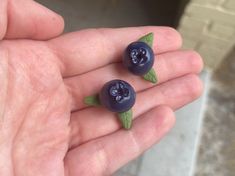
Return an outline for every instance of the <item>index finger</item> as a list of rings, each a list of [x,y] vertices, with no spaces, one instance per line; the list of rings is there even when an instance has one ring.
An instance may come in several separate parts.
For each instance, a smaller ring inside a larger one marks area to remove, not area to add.
[[[64,77],[72,76],[82,74],[88,72],[92,70],[106,65],[121,60],[122,54],[127,45],[132,42],[137,40],[144,35],[153,31],[154,35],[154,39],[153,48],[155,54],[180,49],[182,41],[180,35],[175,29],[167,27],[154,27],[149,26],[147,27],[138,27],[122,28],[112,29],[108,28],[96,29],[89,29],[67,34],[55,39],[50,40],[48,44],[53,50],[56,54],[61,64],[61,72]]]

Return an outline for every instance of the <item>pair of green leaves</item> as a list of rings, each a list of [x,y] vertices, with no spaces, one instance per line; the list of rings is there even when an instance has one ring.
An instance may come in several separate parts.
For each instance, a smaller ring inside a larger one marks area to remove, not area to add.
[[[130,129],[132,125],[132,115],[133,117],[132,109],[129,110],[125,112],[122,112],[118,113],[118,115],[124,129]],[[84,103],[91,106],[97,106],[101,105],[100,101],[99,100],[99,96],[97,95],[93,95],[95,96],[90,96],[86,97],[85,96]],[[153,83],[157,83],[157,79],[156,74],[153,68],[151,68],[151,69],[148,73],[143,76],[144,79]],[[151,48],[153,44],[153,33],[150,33],[142,37],[137,41],[139,41],[147,43]]]
[[[151,70],[142,77],[147,81],[149,81],[155,84],[156,82],[157,84],[157,77],[154,69],[152,67]],[[150,33],[140,38],[138,41],[144,42],[147,43],[152,49],[153,43],[154,34],[153,33]]]

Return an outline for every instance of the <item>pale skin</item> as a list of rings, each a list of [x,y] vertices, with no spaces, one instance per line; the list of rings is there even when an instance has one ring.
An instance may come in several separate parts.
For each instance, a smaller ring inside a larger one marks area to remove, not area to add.
[[[61,35],[65,23],[61,17],[42,6],[30,0],[0,0],[0,7],[0,112],[0,175],[9,176],[75,176],[79,175],[96,176],[110,175],[122,166],[139,155],[161,139],[174,126],[175,118],[173,111],[183,106],[199,97],[202,91],[202,84],[197,74],[201,71],[203,65],[201,57],[195,51],[186,51],[180,49],[182,41],[179,35],[175,30],[165,27],[141,27],[110,29],[89,29]],[[103,108],[86,107],[83,103],[83,98],[98,92],[104,83],[115,78],[123,79],[131,83],[137,92],[137,101],[133,108],[134,120],[132,129],[128,131],[122,129],[116,115]],[[150,32],[154,32],[155,36],[153,47],[156,58],[154,66],[159,80],[158,84],[154,85],[128,73],[121,64],[121,55],[127,44]]]

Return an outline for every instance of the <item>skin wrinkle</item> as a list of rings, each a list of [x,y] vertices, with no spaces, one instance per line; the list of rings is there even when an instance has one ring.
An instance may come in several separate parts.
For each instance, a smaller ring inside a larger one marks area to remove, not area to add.
[[[80,83],[75,85],[75,84],[71,86],[69,84],[65,84],[66,87],[69,94],[71,98],[71,108],[72,112],[74,112],[77,110],[73,108],[74,104],[74,102],[72,101],[74,97],[77,99],[82,99],[86,96],[88,95],[84,95],[82,94],[84,91],[85,90],[82,81]],[[81,91],[76,91],[79,90]]]
[[[45,44],[49,51],[55,59],[56,58],[59,58],[54,60],[56,61],[53,61],[57,63],[58,63],[58,67],[60,71],[61,74],[64,72],[66,67],[65,64],[64,60],[61,58],[60,57],[60,56],[57,51],[57,50],[54,45],[53,46],[50,42],[52,40],[46,41],[42,44]],[[63,77],[63,79],[65,78],[67,77]]]
[[[71,110],[73,105],[72,102],[72,97],[73,93],[72,95],[73,89],[71,87],[66,84],[64,84],[69,96],[70,97],[71,97],[69,102],[70,106],[70,108]],[[72,113],[72,112],[71,111],[71,113]]]
[[[13,88],[12,90],[12,88],[14,84],[12,81],[10,86],[9,81],[10,80],[12,79],[12,74],[10,74],[12,70],[15,70],[11,68],[10,60],[9,55],[9,50],[7,47],[6,49],[8,53],[8,61],[7,59],[8,64],[7,75],[8,83],[6,98],[6,102],[10,102],[10,97],[12,97]],[[5,108],[6,110],[8,106],[9,110],[13,110],[10,108],[9,109],[10,106],[9,104],[5,104]],[[13,118],[8,118],[13,121],[10,122],[13,124],[15,124]],[[10,139],[12,140],[14,138],[14,134],[10,134],[13,135]],[[6,115],[8,114],[4,113],[5,115],[3,116],[8,116]],[[9,124],[8,120],[6,123]]]
[[[4,168],[1,168],[0,166],[0,170],[2,174],[2,169],[5,170],[3,169],[7,170],[8,173],[7,176],[14,176],[12,173],[13,170],[12,167],[13,169],[12,160],[10,160],[11,165],[10,166],[5,164],[7,163],[5,162],[10,163],[5,160],[7,158],[11,158],[11,153],[9,152],[10,153],[5,154],[7,153],[1,153],[1,157],[5,158],[4,159]],[[8,151],[12,149],[8,148]],[[11,174],[9,174],[10,171]]]
[[[23,117],[23,119],[20,124],[20,125],[17,130],[16,133],[13,138],[11,148],[11,154],[12,164],[13,168],[12,168],[14,176],[16,172],[15,173],[16,169],[17,163],[15,160],[15,152],[18,151],[13,149],[17,146],[15,143],[15,141],[18,135],[19,135],[19,130],[20,132],[22,128],[26,117],[29,111],[26,111],[24,115],[20,117]],[[30,104],[30,106],[28,108],[32,107],[32,104]]]
[[[38,27],[37,22],[38,24],[37,20],[32,20],[30,28],[31,28],[30,35],[26,38],[30,38],[37,37],[38,31]]]
[[[26,110],[26,114],[22,114],[22,117],[24,117],[22,121],[23,122],[20,122],[19,126],[20,125],[17,129],[16,136],[14,136],[14,138],[13,143],[15,140],[16,137],[17,139],[18,131],[21,131],[22,127],[23,126],[25,117],[27,113],[27,112]],[[12,165],[13,167],[15,163],[15,159],[13,159],[15,157],[12,155],[16,155],[12,153],[16,150],[13,148],[11,148],[11,151],[13,152],[10,152],[12,156],[12,159],[13,160],[11,160],[13,164]],[[15,171],[15,168],[12,168],[12,171]],[[16,69],[12,68],[12,72],[13,71]],[[10,146],[14,146],[16,145],[12,145]],[[45,107],[48,108],[48,106]],[[27,108],[30,109],[30,108],[31,107]],[[35,97],[36,98],[39,96]],[[24,78],[23,80],[25,80]],[[31,105],[32,107],[32,104]]]
[[[74,149],[76,146],[77,145],[73,146],[73,143],[70,141],[75,140],[76,140],[78,144],[82,144],[79,142],[81,141],[80,137],[81,139],[81,133],[82,129],[81,131],[78,123],[76,126],[76,130],[73,129],[72,131],[71,119],[70,117],[69,125],[71,130],[69,144],[69,151]],[[76,135],[76,139],[75,137]]]
[[[115,40],[113,42],[109,42],[111,41],[106,37],[108,36],[104,35],[105,31],[103,29],[99,29],[98,28],[94,29],[96,30],[99,35],[100,33],[100,39],[103,39],[101,40],[102,42],[100,49],[101,47],[102,49],[100,53],[107,53],[104,55],[108,55],[108,52],[107,51],[112,49],[115,48],[116,45]],[[114,55],[115,56],[116,54],[117,56],[119,52],[116,53],[112,55]],[[118,60],[117,59],[114,61],[118,62]],[[110,64],[112,63],[109,63],[106,65]],[[100,69],[102,67],[101,65]],[[112,57],[114,56],[110,56]],[[115,57],[117,58],[119,57]]]
[[[9,87],[9,82],[8,84],[9,76],[9,67],[8,69],[9,63],[9,56],[7,48],[6,50],[4,50],[0,48],[4,52],[6,57],[2,59],[5,59],[6,61],[6,75],[3,76],[7,76],[5,78],[6,83],[5,81],[6,85],[5,84],[6,89],[4,93],[3,91],[3,97],[1,94],[1,99],[5,101],[2,102],[8,102],[7,101],[8,96],[7,98]],[[1,117],[0,122],[0,131],[1,129],[1,128],[4,122],[4,117],[6,104],[4,103],[1,106],[0,119]]]
[[[10,14],[11,8],[11,4],[10,4],[12,0],[6,0],[7,2],[7,6],[6,10],[7,8],[6,22],[6,29],[4,37],[6,35],[9,28],[10,23],[11,21],[10,22],[11,18],[11,12]]]
[[[58,48],[58,46],[54,45],[53,41],[56,39],[52,39],[50,40],[45,42],[45,43],[49,49],[53,54],[55,56],[59,59],[56,59],[59,61],[59,65],[58,63],[60,70],[60,72],[63,74],[64,73],[66,69],[65,70],[66,66],[66,63],[64,58],[63,60],[63,55],[59,54],[59,52],[61,52]],[[67,77],[62,77],[65,78]]]
[[[21,68],[28,72],[29,77],[32,87],[32,89],[37,90],[40,92],[42,92],[52,84],[51,82],[45,81],[47,77],[52,76],[50,77],[54,77],[55,73],[57,77],[51,80],[57,82],[63,79],[60,77],[56,74],[60,72],[57,65],[53,66],[53,65],[56,61],[53,56],[55,55],[51,54],[47,56],[47,53],[50,53],[50,52],[47,47],[44,47],[44,42],[37,42],[39,47],[40,47],[38,51],[37,52],[33,52],[35,47],[23,48],[25,52],[21,53],[28,56],[24,59],[25,62],[30,64],[23,64]],[[30,45],[32,41],[28,40],[26,41],[20,40],[18,44],[20,44],[23,42],[28,42]],[[37,74],[33,74],[29,73],[33,70],[34,70],[40,73],[39,75]],[[40,68],[41,68],[49,70],[49,72],[42,71],[38,71],[39,69]],[[47,61],[44,57],[49,57]],[[5,43],[9,45],[12,43]],[[40,59],[40,62],[36,61]],[[43,85],[41,86],[39,88],[39,85]],[[38,62],[37,66],[35,63],[37,63]],[[47,52],[46,53],[42,53],[45,52]],[[52,65],[53,67],[50,66]]]
[[[59,51],[61,52],[59,49],[58,51],[58,46],[54,45],[53,43],[53,39],[50,40],[45,42],[45,43],[50,51],[51,51],[51,54],[52,52],[54,56],[58,58],[59,59],[57,59],[61,75],[62,73],[62,76],[65,71],[66,69],[66,59],[63,59],[63,54],[62,57],[59,53]],[[73,75],[71,76],[64,76],[63,79],[64,79],[71,77],[75,76],[77,75]]]
[[[155,90],[150,101],[148,102],[152,102],[150,103],[155,105],[152,108],[155,106],[159,106],[158,100],[159,100],[160,98],[161,102],[165,102],[164,105],[166,102],[166,97],[164,91],[165,93],[164,88],[166,87],[161,87],[165,84],[163,83],[159,84],[157,86],[159,89],[157,91]],[[140,116],[148,112],[150,110],[148,109],[147,109],[143,111],[139,114],[137,115]],[[142,92],[139,92],[139,96],[140,98],[142,93],[143,95],[141,96],[143,96],[145,92],[144,91],[140,91]],[[170,107],[173,108],[175,110],[176,110],[175,107]],[[172,91],[174,89],[171,89],[171,93]],[[148,89],[151,90],[151,88]]]
[[[65,150],[57,147],[48,147],[52,144],[49,143],[48,146],[43,145],[44,150],[45,149],[48,149],[48,151],[53,151],[57,150],[58,151],[62,151],[62,152]],[[51,97],[55,96],[52,94],[50,98],[50,99],[49,99],[45,102],[47,102],[47,105],[44,106],[45,109],[43,110],[41,110],[39,111],[48,112],[48,110],[49,106],[48,106],[50,101]],[[25,130],[21,130],[24,126],[23,122],[18,131],[23,131]],[[32,109],[34,108],[30,108],[32,107],[36,104],[35,103],[31,103],[30,107],[29,108],[27,109]],[[26,111],[28,112],[25,114],[25,117],[27,117],[30,111]],[[58,93],[57,92],[56,90],[60,87],[58,86],[54,92],[54,93]],[[16,133],[19,135],[21,135],[21,133]],[[61,143],[59,139],[58,143]],[[17,146],[15,143],[14,146]],[[37,102],[36,100],[33,102]],[[17,137],[18,136],[14,137],[17,138]],[[25,118],[28,119],[30,118]],[[17,151],[16,149],[15,151]]]
[[[138,144],[137,139],[133,132],[133,130],[129,130],[127,134],[128,134],[132,142],[133,145],[134,143],[134,148],[132,145],[132,150],[134,154],[135,155],[139,153],[140,153],[141,149],[140,148],[139,142]]]
[[[156,54],[155,59],[158,59],[156,66],[157,67],[156,70],[156,75],[161,76],[161,80],[165,80],[165,78],[169,78],[169,74],[170,74],[168,70],[167,72],[169,64],[171,64],[171,63],[166,61],[166,58],[163,57],[166,55],[162,54],[159,54],[161,55],[157,55]],[[161,69],[164,74],[163,76],[161,73],[158,73],[158,66],[161,65]],[[158,61],[163,62],[160,64],[158,64]],[[160,57],[159,59],[157,58]]]
[[[11,154],[12,162],[13,164],[15,160],[14,158],[15,154],[15,152],[18,150],[14,150],[14,147],[18,146],[15,144],[17,137],[20,133],[18,132],[22,131],[22,129],[24,125],[25,120],[29,112],[30,111],[26,111],[25,113],[20,116],[23,118],[22,121],[21,121],[19,126],[14,136],[13,137],[11,148]],[[26,109],[31,109],[31,108],[34,104],[34,102],[33,104],[34,100],[30,100],[32,101],[27,105],[29,107]],[[15,169],[13,166],[14,175],[15,175]],[[15,164],[12,165],[15,166],[17,166],[17,164],[13,165]],[[34,98],[37,99],[37,97]],[[16,161],[15,163],[17,163]],[[46,107],[47,109],[47,106]]]
[[[28,65],[26,64],[26,65],[22,65],[22,69],[21,69],[22,71],[27,71]],[[60,86],[62,89],[61,89],[63,91],[63,90],[66,91],[66,89],[61,87],[61,85],[63,86],[64,84],[58,84],[57,90]],[[34,94],[32,97],[36,98],[37,96],[35,97],[35,95],[38,95],[36,94],[37,92],[32,94]],[[15,71],[16,68],[14,69],[14,68],[11,68],[11,73],[12,71]],[[20,129],[18,127],[16,129],[21,130],[22,129],[22,123]],[[54,90],[52,91],[52,90],[50,90],[52,93],[56,92],[56,90]],[[55,102],[52,102],[52,103],[55,103],[55,107],[58,103]],[[14,150],[14,151],[11,152],[11,153],[15,153],[15,149],[11,149]],[[60,83],[64,83],[62,82],[62,77],[61,80],[59,80],[60,81]],[[62,155],[62,160],[63,159],[65,154]],[[21,82],[25,80],[25,78],[22,78],[22,81]],[[15,161],[13,161],[14,164],[11,165],[17,164],[17,163],[15,163]],[[31,75],[30,72],[28,72],[28,75]],[[61,142],[58,140],[54,142]],[[68,98],[68,101],[71,101],[69,100],[69,97],[66,98],[66,99]],[[10,169],[13,170],[13,169],[16,170],[16,168]],[[45,106],[46,108],[48,108],[48,106]],[[66,144],[68,144],[68,142],[65,142]],[[15,90],[16,90],[16,86],[15,86]],[[38,91],[34,89],[34,91]],[[29,59],[31,56],[29,56]],[[30,89],[33,89],[32,87]],[[24,117],[24,119],[27,117]],[[17,132],[17,135],[18,135],[18,132]],[[56,148],[59,148],[55,146]],[[50,147],[47,147],[47,148],[50,148]],[[39,93],[42,91],[38,92]],[[32,67],[31,69],[33,69]],[[40,76],[39,78],[41,78]],[[46,85],[48,85],[47,83]],[[59,97],[57,99],[58,100]],[[23,114],[22,116],[24,116]],[[63,141],[62,143],[64,143]],[[15,156],[13,156],[14,158]],[[16,167],[18,167],[15,165]],[[24,123],[24,122],[21,122]],[[13,55],[12,56],[13,57]],[[36,56],[37,57],[37,55]],[[30,65],[29,66],[30,67]],[[14,81],[14,82],[16,82]],[[62,151],[60,150],[60,151]],[[60,153],[62,153],[60,152]],[[39,53],[40,54],[40,53]],[[28,56],[27,56],[28,57]],[[15,64],[16,65],[16,64]],[[17,68],[18,69],[18,68]],[[15,73],[14,73],[15,74]],[[29,76],[30,77],[30,76]],[[28,78],[27,78],[28,79]],[[12,80],[12,79],[11,79]],[[28,81],[27,82],[28,82]],[[19,83],[20,83],[20,82]],[[54,85],[54,84],[53,84]],[[54,87],[54,86],[53,86]],[[31,93],[30,93],[31,94]],[[33,100],[32,100],[33,101]],[[53,105],[54,106],[54,105]],[[30,108],[31,109],[31,108]],[[21,118],[20,118],[21,119]],[[69,118],[68,118],[69,119]],[[14,140],[15,141],[15,140]],[[63,147],[64,148],[64,147]],[[53,150],[54,151],[54,150]],[[10,153],[10,152],[9,152]],[[15,154],[14,154],[15,155]],[[14,159],[15,160],[15,159]]]
[[[14,88],[16,88],[15,86],[16,84],[16,78],[11,76],[15,75],[13,74],[10,75],[10,72],[14,73],[15,72],[15,68],[12,68],[12,65],[9,57],[8,62],[8,80],[15,80],[15,81],[11,81],[11,87],[13,88],[8,87],[8,91],[7,96],[9,97],[13,97],[13,94],[12,93]],[[20,122],[17,119],[19,118],[14,118],[16,119],[15,121],[13,117],[9,118],[12,120],[11,123],[11,124],[15,124]],[[10,108],[11,106],[12,105],[8,104],[5,106],[9,106],[9,110],[12,111],[14,110]],[[14,100],[10,100],[8,97],[9,101],[6,102],[11,102]],[[9,55],[9,50],[7,47],[8,53],[8,57]],[[11,137],[14,137],[14,133],[13,136]],[[24,115],[23,113],[22,115]],[[7,117],[7,114],[6,115]],[[18,126],[17,127],[18,129]]]
[[[70,171],[67,165],[66,163],[65,165],[65,158],[63,159],[64,165],[64,176],[71,176]]]
[[[48,85],[42,83],[45,82],[43,83],[47,82],[43,80],[48,76],[44,74],[46,73],[39,75],[34,75],[33,73],[30,77],[30,81],[32,86],[33,86],[33,90],[35,90],[39,93],[42,93],[46,91],[47,89],[48,91]],[[34,55],[35,53],[35,61],[36,59],[40,60],[41,58],[40,54],[39,54],[35,52]],[[57,90],[59,86],[54,90],[54,87],[52,91],[56,91]],[[42,84],[37,84],[34,82],[40,83]],[[35,67],[35,65],[32,65],[32,67]],[[42,86],[39,86],[40,85]]]
[[[2,9],[0,9],[1,10],[3,14],[0,13],[1,17],[0,22],[0,42],[3,39],[7,31],[8,23],[9,10],[7,9],[9,9],[9,5],[7,4],[9,4],[8,0],[1,0],[0,5],[1,7],[2,5]],[[2,18],[2,22],[1,20]],[[4,11],[5,10],[7,11]]]
[[[12,24],[13,19],[12,14],[13,14],[18,10],[17,7],[19,2],[16,2],[19,0],[14,1],[12,0],[8,0],[7,13],[8,20],[7,21],[7,29],[5,34],[6,38],[9,37],[9,33],[12,33],[12,27],[16,27],[13,25]],[[32,38],[36,36],[37,36],[38,31],[37,26],[38,26],[37,23],[38,23],[37,20],[31,20],[30,23],[31,23],[29,27],[30,29],[30,33],[26,36],[24,37],[28,38]],[[11,29],[10,27],[11,25]]]
[[[50,99],[52,99],[52,97],[54,97],[57,92],[57,90],[58,92],[61,87],[62,86],[63,86],[61,83],[60,86],[59,84],[53,92],[52,90],[52,96],[51,94]],[[48,106],[45,107],[47,108],[43,111],[47,112],[49,107],[49,103],[52,101],[50,100],[46,101],[48,102]],[[69,119],[67,124],[68,126],[70,122],[70,118],[67,119]],[[46,119],[49,121],[52,119],[48,118]],[[52,105],[53,105],[53,104],[52,103]],[[47,121],[46,122],[47,124]]]
[[[102,53],[103,56],[105,52],[107,56],[109,52],[108,51],[108,50],[116,47],[113,47],[115,46],[111,41],[110,43],[109,41],[105,36],[103,31],[101,30],[103,29],[94,28],[96,29],[89,29],[89,31],[88,32],[97,34],[100,35],[95,37],[99,39],[100,40],[93,40],[96,42],[91,43],[94,45],[90,45],[90,47],[93,46],[94,48],[94,51],[92,51],[92,48],[91,50],[92,52],[96,51],[98,49],[95,49],[98,45],[99,46],[99,50],[98,48],[99,53]],[[92,70],[91,71],[98,69],[104,67],[105,65],[100,65],[98,67]],[[86,74],[86,73],[90,72],[90,71],[86,71],[77,75],[72,75],[74,76],[78,76],[82,74]],[[109,49],[107,46],[110,46],[113,45],[114,45],[112,48],[111,46]],[[109,64],[111,63],[109,61],[106,65]],[[80,56],[80,58],[83,58],[83,56]],[[111,58],[114,56],[110,56]],[[100,44],[95,44],[98,43]],[[109,43],[108,45],[106,44]]]
[[[10,91],[9,84],[9,71],[10,73],[9,68],[9,50],[6,48],[1,50],[5,51],[6,55],[6,57],[2,59],[6,59],[7,62],[6,67],[7,65],[6,74],[6,93],[4,98],[6,103],[9,98],[9,89]],[[11,151],[9,154],[10,154],[10,157],[5,157],[7,158],[11,158],[10,163],[12,164],[10,165],[11,169],[10,169],[13,173],[13,175],[15,175],[14,171],[14,167],[12,155],[12,146],[11,143],[13,142],[10,142],[9,149],[9,151]],[[4,122],[4,121],[6,106],[5,102],[2,107],[3,107],[3,110],[1,114],[2,120],[2,126]],[[1,127],[0,130],[2,130]],[[5,127],[4,129],[6,129]]]
[[[112,161],[109,161],[109,157],[108,157],[105,149],[105,145],[100,141],[98,141],[95,143],[96,147],[96,152],[94,153],[98,153],[94,156],[96,156],[96,159],[100,162],[98,162],[95,164],[100,164],[100,175],[107,175],[107,176],[111,174],[111,170],[110,172],[109,167],[110,169],[109,164]],[[96,175],[96,174],[97,173],[93,174]]]

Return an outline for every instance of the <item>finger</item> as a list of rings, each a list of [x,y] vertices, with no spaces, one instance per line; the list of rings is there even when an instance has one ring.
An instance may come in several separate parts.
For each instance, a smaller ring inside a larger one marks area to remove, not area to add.
[[[62,74],[66,77],[84,73],[90,71],[94,69],[108,64],[120,60],[123,52],[126,46],[131,42],[135,41],[142,36],[150,32],[154,32],[154,40],[153,49],[155,53],[160,53],[173,50],[179,49],[181,46],[181,38],[179,34],[174,29],[166,27],[134,27],[130,28],[108,29],[90,29],[68,34],[52,40],[49,43],[52,48],[56,53],[60,59],[62,64],[61,65]]]
[[[45,39],[49,39],[54,37],[62,33],[64,26],[64,22],[62,17],[32,0],[1,0],[0,5],[0,41],[2,38],[13,39],[20,38],[41,39],[39,40]]]
[[[170,108],[163,106],[161,106],[150,111],[142,115],[134,121],[133,128],[128,131],[121,129],[114,133],[96,140],[89,142],[74,149],[69,152],[65,159],[65,166],[71,176],[80,175],[110,175],[119,168],[131,160],[135,158],[161,139],[172,127],[174,125],[175,119],[174,114]]]
[[[164,104],[170,107],[174,110],[194,100],[199,97],[202,91],[202,83],[199,78],[195,75],[188,75],[183,77],[175,79],[144,91],[137,94],[136,102],[133,108],[133,118],[135,118],[142,114],[159,105]],[[108,111],[104,108],[92,107],[94,108],[87,108],[83,110],[72,113],[70,124],[71,128],[71,136],[70,147],[72,148],[83,143],[101,136],[103,136],[113,132],[120,128],[120,123],[117,117],[117,114],[112,113]]]
[[[107,66],[82,75],[65,79],[65,83],[72,96],[72,109],[75,110],[84,108],[86,106],[83,101],[84,97],[98,93],[99,91],[106,82],[113,79],[122,79],[127,81],[133,86],[136,91],[140,91],[150,87],[155,86],[152,84],[147,82],[143,79],[137,76],[131,74],[125,69],[121,63],[116,63]],[[193,51],[174,51],[176,52],[171,52],[159,55],[156,56],[156,61],[154,65],[155,70],[158,78],[158,84],[174,78],[179,77],[186,74],[193,73],[198,73],[201,71],[203,64],[200,55]]]

